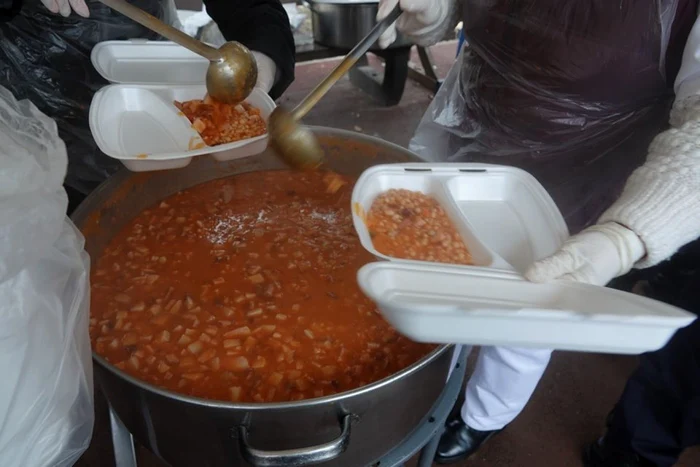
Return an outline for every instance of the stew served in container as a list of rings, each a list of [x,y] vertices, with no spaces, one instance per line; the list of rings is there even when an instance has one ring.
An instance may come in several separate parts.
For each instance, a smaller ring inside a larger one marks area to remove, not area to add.
[[[245,102],[235,105],[231,105],[216,101],[207,96],[202,100],[197,99],[183,102],[174,101],[174,105],[185,115],[192,124],[192,128],[197,131],[208,146],[214,146],[242,140],[264,135],[267,131],[267,125],[261,114],[260,110]]]
[[[465,265],[472,265],[472,258],[462,238],[444,209],[437,200],[430,196],[419,192],[403,189],[391,189],[379,195],[374,201],[366,218],[366,223],[373,245],[378,252],[395,258]]]
[[[354,180],[315,172],[269,171],[252,173],[211,181],[173,195],[139,214],[116,235],[97,262],[93,272],[90,330],[94,350],[117,367],[142,380],[181,393],[204,398],[241,402],[265,402],[298,400],[329,395],[364,386],[400,371],[430,352],[434,346],[415,343],[398,334],[382,318],[356,285],[356,270],[374,258],[361,247],[351,221],[350,196]]]

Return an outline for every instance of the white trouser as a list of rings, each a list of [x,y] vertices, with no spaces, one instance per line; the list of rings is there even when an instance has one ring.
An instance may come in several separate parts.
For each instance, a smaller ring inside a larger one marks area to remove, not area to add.
[[[469,427],[481,431],[499,430],[512,421],[524,408],[535,389],[550,359],[552,350],[544,349],[493,347],[482,347],[478,357],[475,370],[467,384],[465,402],[461,411],[462,418]]]

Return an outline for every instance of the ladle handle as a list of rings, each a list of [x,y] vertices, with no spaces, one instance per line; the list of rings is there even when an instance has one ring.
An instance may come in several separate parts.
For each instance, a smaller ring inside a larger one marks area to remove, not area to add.
[[[370,32],[351,50],[337,67],[306,96],[296,107],[292,112],[292,117],[298,121],[304,117],[328,91],[341,77],[345,75],[379,38],[399,17],[403,12],[398,4],[388,16],[378,22]]]
[[[174,42],[211,61],[219,61],[221,57],[217,49],[207,45],[196,39],[173,27],[168,25],[157,18],[123,0],[99,0],[105,5],[149,29]]]

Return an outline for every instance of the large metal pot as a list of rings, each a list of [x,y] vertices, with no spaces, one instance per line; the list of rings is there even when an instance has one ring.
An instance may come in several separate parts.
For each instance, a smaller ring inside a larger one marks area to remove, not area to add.
[[[94,354],[96,380],[115,412],[139,442],[172,466],[238,466],[247,462],[253,465],[309,465],[322,462],[326,465],[354,467],[370,465],[402,440],[428,412],[442,390],[447,377],[452,355],[451,347],[442,346],[410,367],[388,378],[357,390],[323,398],[290,403],[260,404],[234,404],[188,397],[161,389],[129,376]],[[136,174],[123,170],[104,183],[83,202],[73,215],[73,220],[86,236],[86,249],[92,258],[97,258],[116,232],[139,212],[161,199],[178,191],[209,180],[246,172],[285,168],[272,153],[266,152],[260,156],[226,163],[203,158],[180,170]],[[416,160],[416,156],[401,148],[371,137],[339,130],[314,128],[325,150],[329,167],[341,173],[358,176],[364,169],[376,164]]]
[[[343,50],[350,50],[367,35],[376,24],[376,17],[378,9],[378,0],[303,0],[311,12],[314,41],[322,45]],[[412,43],[404,36],[399,34],[396,41],[389,48],[409,47]],[[378,50],[376,43],[371,50]]]

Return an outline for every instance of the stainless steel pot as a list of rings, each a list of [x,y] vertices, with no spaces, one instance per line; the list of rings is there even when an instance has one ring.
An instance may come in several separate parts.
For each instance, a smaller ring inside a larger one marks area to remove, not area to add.
[[[442,346],[410,367],[388,378],[356,390],[329,397],[289,403],[261,404],[234,404],[188,397],[153,386],[129,376],[94,354],[96,380],[116,413],[138,441],[172,466],[236,466],[248,463],[257,466],[318,464],[353,467],[370,465],[402,440],[428,412],[442,390],[447,377],[452,355],[451,347]],[[184,169],[136,174],[123,170],[104,183],[83,202],[73,215],[73,220],[86,236],[86,249],[92,258],[97,258],[116,232],[142,210],[168,195],[203,182],[245,172],[285,168],[269,150],[260,156],[226,163],[218,163],[208,158],[197,160]],[[340,173],[358,176],[364,169],[377,164],[417,160],[415,155],[399,147],[371,137],[339,130],[313,128],[326,154],[328,165]]]
[[[322,45],[343,50],[350,50],[367,35],[376,24],[376,16],[378,9],[378,0],[303,0],[311,12],[314,41]],[[389,48],[409,47],[412,43],[404,36],[399,34],[396,41]],[[378,50],[379,48],[376,44],[369,50]]]

